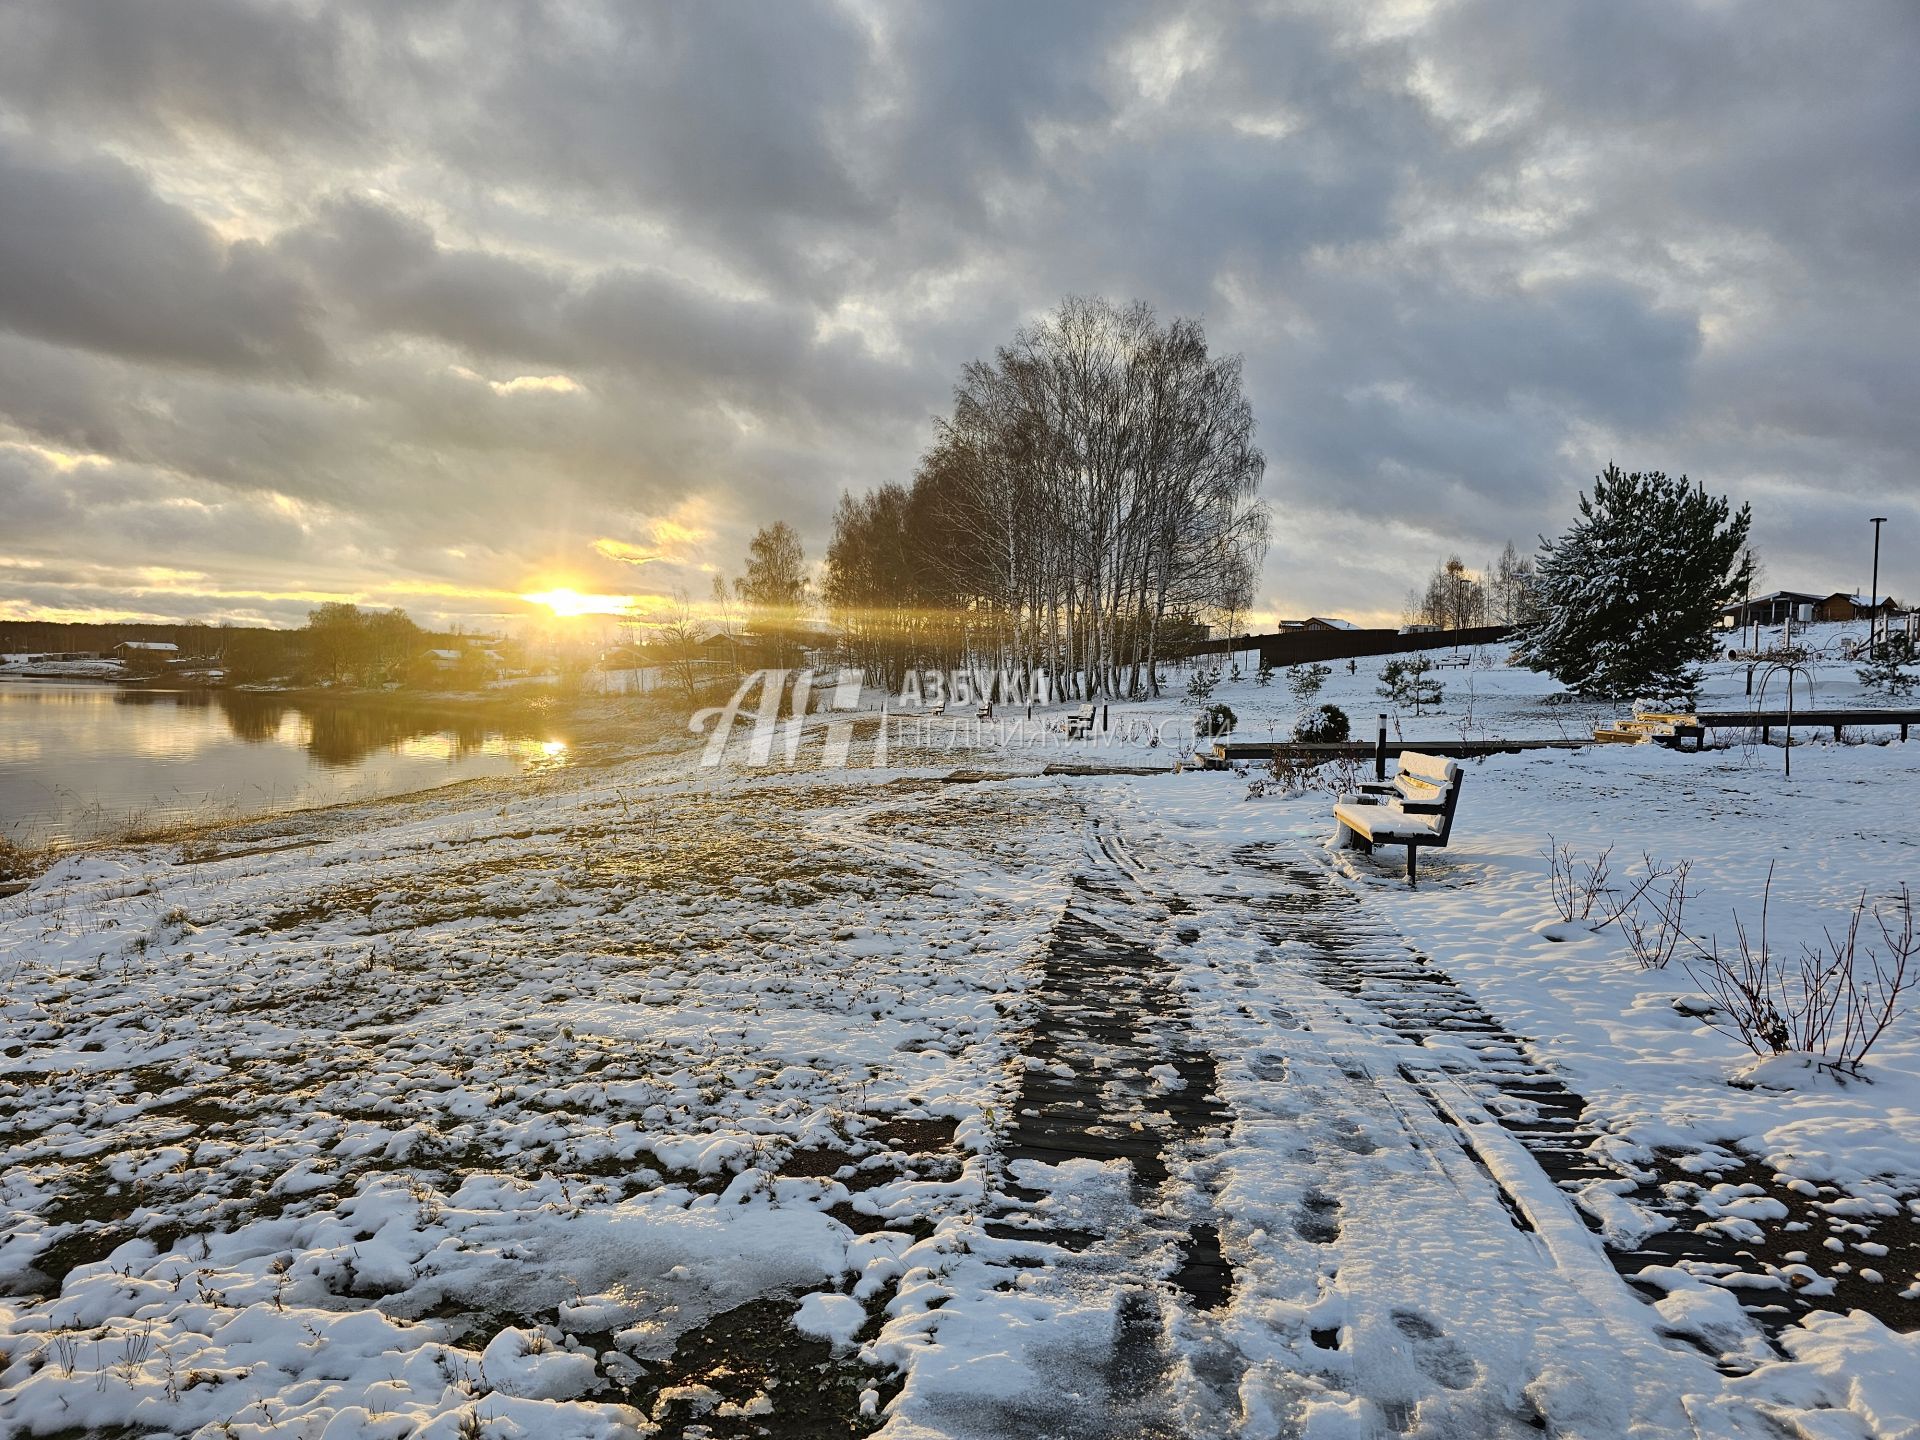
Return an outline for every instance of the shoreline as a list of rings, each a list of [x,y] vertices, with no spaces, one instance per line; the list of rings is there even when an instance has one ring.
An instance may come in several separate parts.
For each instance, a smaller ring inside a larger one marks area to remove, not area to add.
[[[525,737],[544,735],[561,741],[566,757],[562,764],[527,764],[506,774],[470,775],[390,792],[231,811],[217,807],[154,824],[141,824],[139,814],[128,814],[124,823],[91,833],[31,843],[11,841],[15,849],[34,858],[28,881],[62,858],[85,852],[186,842],[224,832],[267,826],[296,817],[422,801],[493,785],[529,794],[528,781],[551,781],[569,772],[595,772],[678,740],[682,749],[699,743],[684,728],[684,717],[639,697],[543,693],[537,695],[291,690],[265,693],[262,698],[284,701],[290,708],[324,709],[329,700],[342,707],[411,712],[440,729],[481,724]],[[16,877],[0,873],[0,900],[17,891]],[[204,694],[193,690],[142,693]]]

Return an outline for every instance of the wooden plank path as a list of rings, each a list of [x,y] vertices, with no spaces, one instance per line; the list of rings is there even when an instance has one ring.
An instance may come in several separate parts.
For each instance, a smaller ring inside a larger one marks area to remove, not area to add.
[[[1888,1246],[1878,1265],[1887,1275],[1906,1275],[1920,1264],[1920,1220],[1902,1205],[1891,1214],[1857,1212],[1832,1185],[1804,1194],[1766,1167],[1727,1155],[1721,1169],[1687,1170],[1658,1148],[1636,1160],[1637,1173],[1611,1157],[1585,1099],[1550,1065],[1536,1060],[1530,1042],[1506,1027],[1319,864],[1260,844],[1236,849],[1234,863],[1277,882],[1267,895],[1233,898],[1252,907],[1271,943],[1291,945],[1313,980],[1360,1003],[1382,1030],[1408,1049],[1400,1075],[1431,1104],[1436,1092],[1423,1079],[1426,1072],[1443,1073],[1472,1092],[1492,1119],[1528,1152],[1555,1186],[1577,1201],[1597,1180],[1671,1223],[1622,1247],[1608,1239],[1605,1251],[1624,1281],[1652,1301],[1666,1292],[1642,1272],[1647,1266],[1686,1265],[1701,1273],[1751,1277],[1729,1287],[1767,1335],[1775,1336],[1810,1311],[1863,1309],[1899,1330],[1920,1326],[1920,1299],[1887,1283],[1864,1280],[1858,1270],[1833,1272],[1829,1285],[1800,1290],[1782,1278],[1795,1272],[1794,1256],[1833,1235]],[[1744,1184],[1778,1201],[1780,1217],[1762,1219],[1744,1233],[1714,1224],[1720,1213],[1708,1186]],[[1601,1222],[1584,1204],[1575,1204],[1582,1221],[1598,1235]],[[1458,1137],[1471,1154],[1471,1136]],[[1436,1036],[1451,1043],[1434,1050]]]

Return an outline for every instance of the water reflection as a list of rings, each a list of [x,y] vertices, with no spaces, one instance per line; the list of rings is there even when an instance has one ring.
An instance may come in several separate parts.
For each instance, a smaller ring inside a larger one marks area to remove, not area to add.
[[[202,690],[164,691],[66,683],[0,684],[0,835],[32,843],[88,838],[94,834],[303,808],[570,763],[566,732],[530,708],[505,705],[471,708],[436,706],[402,694],[342,696]]]
[[[443,737],[447,744],[430,748],[439,758],[459,758],[482,750],[490,739],[503,733],[526,733],[528,721],[512,724],[498,716],[420,705],[392,696],[325,697],[226,690],[165,691],[121,689],[112,692],[115,703],[135,707],[174,706],[184,710],[218,709],[234,737],[256,744],[281,740],[290,715],[300,724],[300,744],[318,764],[331,768],[355,767],[376,751],[400,749],[425,737]],[[539,742],[542,754],[550,760],[565,751],[565,740],[549,739]],[[408,753],[425,754],[425,750],[414,746]]]

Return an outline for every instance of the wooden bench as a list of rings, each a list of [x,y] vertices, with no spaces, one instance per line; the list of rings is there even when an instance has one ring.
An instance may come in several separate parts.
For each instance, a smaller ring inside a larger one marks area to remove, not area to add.
[[[1417,851],[1422,846],[1444,848],[1448,843],[1463,776],[1460,766],[1450,759],[1414,751],[1403,751],[1399,757],[1397,775],[1389,782],[1364,784],[1359,795],[1336,805],[1334,815],[1340,827],[1340,842],[1371,852],[1375,844],[1400,844],[1406,846],[1408,883],[1417,883]]]
[[[1068,738],[1084,738],[1092,735],[1096,714],[1096,706],[1089,701],[1073,714],[1068,716],[1066,721]]]

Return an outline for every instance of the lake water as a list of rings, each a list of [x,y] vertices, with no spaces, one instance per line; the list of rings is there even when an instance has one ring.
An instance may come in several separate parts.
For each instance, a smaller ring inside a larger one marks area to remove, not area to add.
[[[566,763],[567,749],[561,734],[533,718],[465,713],[408,703],[395,697],[309,697],[224,690],[152,691],[98,684],[0,681],[0,836],[32,845],[90,838],[134,824],[143,828],[303,808],[406,792],[475,777],[498,776]]]

